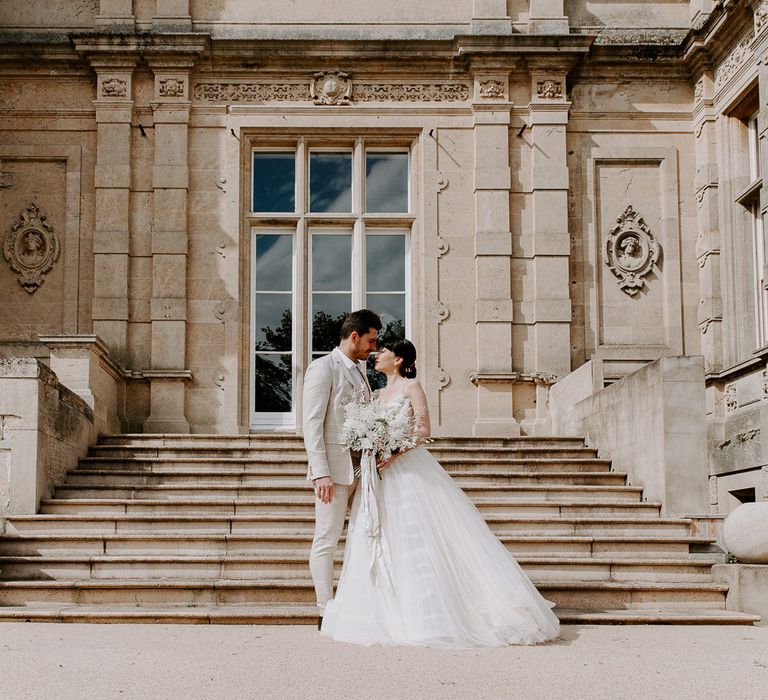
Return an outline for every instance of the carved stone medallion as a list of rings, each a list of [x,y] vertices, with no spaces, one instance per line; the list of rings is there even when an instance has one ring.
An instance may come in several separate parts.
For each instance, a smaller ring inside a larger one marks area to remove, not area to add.
[[[30,295],[42,284],[47,273],[58,259],[60,246],[57,238],[46,216],[33,202],[20,215],[18,220],[6,235],[3,244],[3,253],[12,270],[19,273],[19,283]]]
[[[315,104],[332,105],[349,104],[352,91],[352,83],[347,73],[340,71],[315,73],[310,86],[311,96]]]
[[[641,216],[630,205],[616,221],[616,225],[611,229],[603,251],[604,262],[618,279],[619,287],[630,296],[634,296],[646,283],[646,277],[660,260],[661,248]]]

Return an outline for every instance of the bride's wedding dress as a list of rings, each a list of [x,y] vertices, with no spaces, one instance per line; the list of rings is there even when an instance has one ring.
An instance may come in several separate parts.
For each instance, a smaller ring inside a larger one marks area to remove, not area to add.
[[[553,604],[543,598],[511,555],[490,530],[477,509],[426,448],[418,447],[397,457],[390,466],[381,471],[381,480],[376,483],[380,539],[385,556],[373,568],[361,501],[364,489],[358,487],[352,508],[341,575],[335,598],[327,603],[321,633],[340,641],[369,645],[418,645],[438,647],[494,646],[539,643],[559,636],[559,621],[552,611]],[[398,397],[403,410],[411,411],[408,398]]]

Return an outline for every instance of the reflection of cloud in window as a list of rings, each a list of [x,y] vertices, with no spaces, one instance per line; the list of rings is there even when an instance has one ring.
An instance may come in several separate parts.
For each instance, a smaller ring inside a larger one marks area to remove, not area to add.
[[[290,291],[292,287],[292,246],[291,235],[260,235],[256,237],[257,254],[256,285],[258,290]]]
[[[367,175],[366,180],[366,209],[371,212],[407,212],[407,155],[403,154],[402,156],[395,155],[381,156],[368,156],[366,166]]]
[[[310,165],[310,179],[311,211],[318,212],[351,212],[351,156],[334,154],[312,154]]]

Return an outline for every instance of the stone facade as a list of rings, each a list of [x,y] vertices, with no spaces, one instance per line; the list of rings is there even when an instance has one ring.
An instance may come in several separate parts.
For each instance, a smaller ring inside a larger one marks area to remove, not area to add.
[[[664,356],[704,355],[710,467],[722,494],[753,488],[765,499],[766,328],[762,222],[768,199],[756,153],[766,162],[766,9],[743,0],[611,5],[537,0],[459,0],[322,6],[306,0],[275,6],[213,0],[94,0],[82,3],[7,5],[0,9],[0,299],[0,354],[49,358],[67,346],[66,336],[93,337],[121,404],[104,422],[134,432],[242,433],[266,428],[254,404],[255,236],[263,231],[291,234],[290,409],[273,425],[299,429],[301,376],[312,355],[312,235],[347,230],[356,252],[368,233],[401,232],[407,242],[404,328],[414,342],[438,435],[547,434],[549,386],[591,360],[603,387]],[[307,203],[307,159],[324,149],[348,151],[354,169],[349,212],[314,213]],[[408,208],[396,213],[367,213],[363,190],[365,156],[380,149],[408,153]],[[295,210],[273,214],[253,211],[254,155],[263,150],[295,153]],[[366,304],[365,261],[354,257],[350,294],[355,306]],[[729,510],[726,500],[714,499],[712,509]]]

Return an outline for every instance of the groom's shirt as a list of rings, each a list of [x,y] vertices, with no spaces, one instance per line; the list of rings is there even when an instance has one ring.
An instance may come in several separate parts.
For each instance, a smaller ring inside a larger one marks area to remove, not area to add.
[[[367,383],[365,378],[366,370],[366,364],[362,361],[356,362],[350,358],[339,348],[340,355],[344,364],[357,384],[359,389],[361,389],[366,396],[370,396],[370,388]]]

